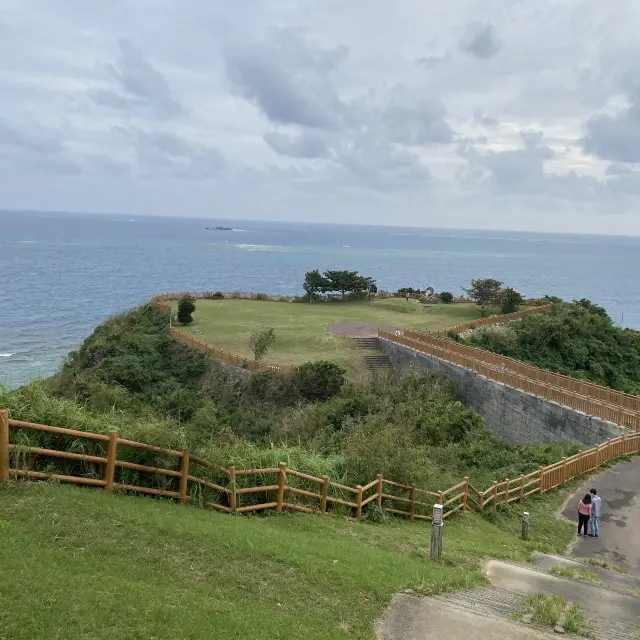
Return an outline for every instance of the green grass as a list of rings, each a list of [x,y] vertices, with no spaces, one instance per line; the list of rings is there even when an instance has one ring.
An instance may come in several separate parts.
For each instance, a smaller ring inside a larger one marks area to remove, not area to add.
[[[539,511],[539,527],[532,527],[532,541],[523,542],[510,532],[517,530],[520,511],[508,508],[497,516],[501,527],[467,513],[446,521],[442,563],[429,562],[429,525],[395,520],[380,524],[358,524],[331,516],[288,515],[268,517],[235,517],[159,500],[105,494],[100,491],[50,484],[0,484],[0,638],[22,639],[193,638],[303,638],[311,639],[374,638],[373,626],[396,591],[409,588],[425,595],[482,584],[481,558],[486,555],[525,561],[534,547],[561,553],[573,537],[573,526],[556,520],[553,515],[565,496],[558,492],[552,510],[543,504]]]
[[[597,584],[602,584],[603,582],[599,575],[595,571],[582,567],[578,568],[572,567],[562,567],[554,564],[548,572],[552,575]]]
[[[521,614],[532,614],[534,624],[552,628],[560,623],[567,633],[589,638],[593,638],[591,621],[587,618],[579,605],[575,603],[569,604],[565,596],[548,595],[539,593],[526,598],[523,604]]]
[[[234,299],[197,301],[193,324],[188,325],[185,330],[202,332],[198,337],[222,349],[247,357],[253,357],[247,345],[249,336],[263,327],[270,326],[275,329],[276,341],[267,354],[264,361],[279,364],[300,364],[309,360],[327,359],[340,362],[350,366],[361,359],[363,353],[357,350],[353,342],[326,332],[328,324],[350,322],[372,323],[397,327],[427,330],[441,329],[481,317],[479,306],[467,303],[424,305],[415,300],[393,299],[383,299],[364,301],[306,304]]]

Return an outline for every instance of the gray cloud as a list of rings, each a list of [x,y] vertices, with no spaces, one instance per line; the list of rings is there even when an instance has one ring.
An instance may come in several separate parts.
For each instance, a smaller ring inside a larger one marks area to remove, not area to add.
[[[432,99],[430,100],[423,100],[411,107],[405,107],[395,104],[391,104],[384,110],[382,117],[387,129],[388,136],[392,141],[407,145],[425,145],[435,143],[443,144],[453,141],[453,131],[445,119],[445,110],[440,100]]]
[[[130,141],[133,147],[138,164],[144,174],[152,176],[159,173],[177,178],[208,179],[217,177],[227,164],[224,156],[218,149],[210,147],[191,141],[172,132],[160,131],[151,131],[133,128],[129,129],[122,127],[117,131]]]
[[[467,54],[483,60],[488,59],[496,55],[500,50],[501,46],[498,40],[497,31],[493,25],[488,23],[483,24],[476,22],[472,22],[467,25],[459,43],[460,50]]]
[[[176,99],[164,75],[153,66],[143,55],[139,48],[130,40],[122,37],[118,42],[120,53],[118,60],[114,63],[106,66],[115,86],[109,89],[98,89],[91,94],[97,104],[117,109],[127,110],[137,107],[146,107],[156,112],[159,116],[170,117],[180,115],[185,111]]]
[[[333,141],[332,137],[323,132],[319,132],[312,130],[305,130],[296,136],[286,135],[279,132],[268,132],[264,137],[265,142],[279,155],[295,158],[325,158],[331,155]]]
[[[640,104],[636,103],[631,106],[620,111],[614,115],[596,115],[589,119],[585,126],[585,135],[580,142],[585,152],[595,155],[604,160],[617,161],[625,163],[640,163]]]
[[[236,93],[256,105],[273,123],[290,124],[326,129],[337,128],[347,107],[343,104],[329,79],[329,74],[348,57],[347,47],[324,49],[306,41],[292,31],[274,30],[269,41],[231,45],[225,48],[223,52],[228,79]]]

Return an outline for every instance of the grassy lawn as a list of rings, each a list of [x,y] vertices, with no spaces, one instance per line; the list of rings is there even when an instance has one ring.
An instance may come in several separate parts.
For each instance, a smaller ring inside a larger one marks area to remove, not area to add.
[[[209,638],[296,639],[374,638],[373,625],[396,590],[410,588],[425,595],[483,583],[480,562],[482,555],[524,560],[533,548],[563,553],[574,534],[573,526],[553,518],[565,495],[560,493],[526,504],[532,518],[531,541],[525,543],[517,538],[520,508],[506,509],[497,515],[497,525],[467,513],[445,523],[443,562],[429,562],[429,525],[397,521],[380,524],[357,524],[332,516],[234,517],[158,500],[111,495],[99,491],[52,484],[0,484],[0,639],[108,639],[112,638],[163,639]]]
[[[276,341],[264,361],[283,364],[299,364],[309,360],[328,359],[349,365],[363,356],[350,341],[333,334],[327,333],[327,326],[333,323],[356,322],[380,324],[403,328],[422,329],[440,329],[481,317],[480,310],[475,304],[459,303],[448,305],[424,305],[415,300],[393,299],[383,299],[368,301],[308,304],[231,299],[227,300],[198,300],[193,324],[187,326],[188,331],[198,330],[206,341],[222,349],[247,357],[252,356],[247,344],[250,335],[263,327],[270,326],[276,330]]]

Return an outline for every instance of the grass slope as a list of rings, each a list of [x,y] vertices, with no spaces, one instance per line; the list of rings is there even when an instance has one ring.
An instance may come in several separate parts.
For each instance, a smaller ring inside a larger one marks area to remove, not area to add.
[[[229,299],[225,300],[201,300],[197,301],[194,323],[186,327],[187,331],[199,330],[203,339],[219,348],[247,357],[253,357],[247,345],[249,336],[264,326],[274,327],[276,334],[276,341],[265,359],[272,363],[297,364],[310,360],[326,359],[349,364],[363,356],[352,343],[326,331],[328,325],[334,323],[354,322],[369,323],[417,329],[441,329],[481,317],[480,310],[476,305],[463,303],[448,305],[424,305],[415,300],[394,299],[310,304]]]
[[[126,638],[153,639],[237,638],[292,639],[374,638],[373,626],[394,592],[408,587],[427,595],[483,582],[479,559],[484,555],[524,560],[532,548],[562,553],[573,536],[573,526],[553,518],[564,495],[547,496],[526,505],[532,515],[531,542],[518,540],[519,509],[506,509],[497,515],[500,528],[477,516],[463,515],[446,522],[443,563],[428,562],[429,528],[426,524],[395,521],[381,524],[356,524],[333,517],[290,515],[275,517],[234,517],[158,500],[104,494],[99,491],[52,484],[0,484],[0,638],[61,640]]]

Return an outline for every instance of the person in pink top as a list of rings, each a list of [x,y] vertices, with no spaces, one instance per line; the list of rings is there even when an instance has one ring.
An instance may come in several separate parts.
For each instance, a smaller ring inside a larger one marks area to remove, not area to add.
[[[591,517],[592,509],[591,498],[591,494],[586,494],[583,499],[579,502],[578,509],[578,536],[580,536],[582,530],[584,537],[587,537],[588,533],[588,524]]]

